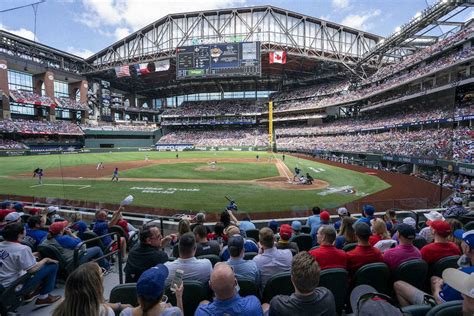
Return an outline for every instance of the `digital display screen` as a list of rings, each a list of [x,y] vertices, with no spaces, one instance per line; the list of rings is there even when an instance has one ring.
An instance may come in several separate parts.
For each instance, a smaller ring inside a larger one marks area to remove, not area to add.
[[[253,77],[261,75],[260,42],[243,42],[241,43],[230,43],[208,44],[181,47],[177,49],[177,79],[201,78],[234,77]]]

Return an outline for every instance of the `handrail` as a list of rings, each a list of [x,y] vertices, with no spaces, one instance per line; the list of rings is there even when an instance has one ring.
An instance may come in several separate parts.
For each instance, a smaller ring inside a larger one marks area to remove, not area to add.
[[[112,232],[86,240],[81,242],[75,247],[74,251],[73,266],[75,270],[79,265],[79,254],[83,247],[88,245],[87,244],[94,241],[101,240],[103,237],[110,236],[113,238],[113,242],[109,245],[105,245],[109,248],[112,246],[117,245],[116,250],[108,252],[102,256],[98,258],[91,260],[96,262],[102,259],[108,258],[118,254],[117,257],[119,273],[119,283],[123,285],[123,280],[122,253],[120,245],[120,235],[116,232]],[[115,236],[116,238],[112,237]]]

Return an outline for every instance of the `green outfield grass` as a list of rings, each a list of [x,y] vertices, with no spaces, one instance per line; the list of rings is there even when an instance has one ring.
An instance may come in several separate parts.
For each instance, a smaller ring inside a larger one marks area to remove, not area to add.
[[[126,178],[144,178],[199,179],[232,180],[249,180],[272,177],[279,176],[278,170],[274,164],[238,163],[218,163],[215,170],[203,170],[199,168],[210,167],[205,163],[177,163],[175,164],[159,164],[146,167],[131,169],[121,172],[121,177]]]
[[[46,175],[43,186],[36,186],[36,180],[11,177],[0,182],[0,193],[40,197],[57,198],[118,204],[126,195],[131,194],[135,197],[134,205],[190,210],[221,211],[227,203],[224,196],[229,195],[237,201],[240,210],[249,212],[256,211],[276,211],[289,210],[296,211],[305,210],[315,205],[326,207],[335,207],[387,188],[390,186],[377,177],[310,161],[287,156],[285,162],[291,171],[297,165],[305,172],[309,172],[314,178],[324,180],[330,183],[331,187],[341,188],[345,186],[351,186],[357,194],[335,193],[319,195],[323,190],[300,191],[272,189],[256,184],[171,183],[147,182],[114,182],[98,180],[72,180],[50,179]],[[39,156],[0,158],[0,176],[7,176],[30,172],[38,166],[44,169],[85,164],[94,164],[100,161],[107,163],[118,161],[127,161],[140,160],[147,156],[151,159],[167,159],[174,158],[176,153],[164,153],[154,152],[140,153],[87,154]],[[201,158],[226,157],[230,158],[255,157],[257,153],[253,152],[183,152],[178,155],[184,158]],[[238,173],[251,166],[258,166],[264,168],[246,175],[255,175],[259,171],[258,177],[265,173],[266,164],[245,164],[241,167],[238,162],[231,173]],[[149,167],[122,172],[121,177],[130,172],[135,173],[133,177],[145,177],[136,175]],[[168,173],[167,178],[178,178],[180,173],[175,173],[173,177]],[[257,154],[263,158],[269,154],[260,152]],[[233,174],[228,174],[224,179],[232,179]],[[162,173],[159,173],[159,177],[165,178]]]

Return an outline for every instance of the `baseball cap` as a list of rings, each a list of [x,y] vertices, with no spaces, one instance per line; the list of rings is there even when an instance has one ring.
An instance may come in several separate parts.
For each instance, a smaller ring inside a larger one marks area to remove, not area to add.
[[[49,232],[53,234],[54,235],[59,234],[63,228],[64,229],[68,224],[68,221],[60,221],[52,223],[49,227]]]
[[[463,203],[463,199],[461,197],[455,196],[456,197],[452,197],[454,198],[452,199],[454,203],[458,204],[462,204]]]
[[[0,211],[0,221],[4,221],[6,216],[11,213],[15,211],[2,209]]]
[[[436,211],[430,211],[429,213],[425,213],[424,215],[427,219],[428,220],[426,224],[429,225],[430,225],[431,220],[432,221],[440,220],[444,221],[445,220],[442,214]]]
[[[289,240],[291,238],[292,234],[292,229],[290,225],[288,224],[282,224],[280,227],[280,235],[283,240]]]
[[[196,216],[196,221],[201,222],[205,221],[205,214],[201,212],[199,213],[197,213]]]
[[[279,226],[277,221],[276,220],[272,220],[268,223],[268,227],[275,231],[277,230],[278,226]]]
[[[232,248],[236,249],[240,253],[244,247],[244,239],[241,235],[237,234],[236,235],[232,235],[229,239],[227,245],[230,251],[231,247]]]
[[[464,241],[470,248],[474,248],[474,230],[464,231],[463,229],[459,229],[454,231],[453,235],[457,238]]]
[[[442,237],[448,237],[451,232],[451,227],[449,223],[445,221],[441,220],[436,220],[431,222],[430,221],[429,225],[436,233]]]
[[[460,270],[452,268],[448,268],[443,271],[442,276],[443,282],[447,284],[454,289],[467,296],[474,299],[474,273],[468,274]]]
[[[372,235],[370,227],[367,223],[361,222],[356,222],[354,225],[355,234],[358,236],[365,237],[371,236]]]
[[[364,205],[363,208],[363,212],[364,210],[365,214],[370,216],[374,215],[375,211],[375,208],[371,205]]]
[[[24,215],[24,213],[12,212],[7,215],[6,215],[4,220],[7,222],[12,222],[16,221],[21,218],[22,215]]]
[[[350,298],[350,303],[355,316],[378,316],[382,315],[387,316],[402,316],[403,314],[401,310],[392,304],[392,299],[388,296],[384,294],[379,293],[372,287],[368,285],[365,284],[355,287],[351,293]]]
[[[326,211],[324,211],[320,213],[320,219],[323,221],[329,221],[330,219],[330,214]]]
[[[344,207],[341,207],[340,209],[339,207],[337,211],[338,215],[343,216],[348,216],[349,214],[348,210]]]
[[[413,226],[410,225],[405,223],[402,223],[397,226],[397,230],[400,236],[402,236],[408,239],[415,239],[416,237],[416,232]]]
[[[416,220],[414,218],[410,217],[405,217],[407,218],[404,218],[402,222],[405,224],[412,226],[414,229],[416,226]]]
[[[155,300],[159,298],[162,294],[165,288],[165,281],[169,275],[169,271],[167,267],[163,264],[159,264],[142,273],[142,274],[138,280],[136,288],[137,288],[137,296],[142,297],[148,300]]]
[[[301,222],[296,220],[292,222],[291,227],[292,229],[296,231],[300,231],[301,229],[302,224],[301,223]]]
[[[53,206],[49,206],[47,209],[48,214],[52,214],[51,213],[59,211],[59,207]]]
[[[23,204],[19,202],[15,202],[13,205],[13,209],[14,209],[18,212],[22,212],[23,210]]]

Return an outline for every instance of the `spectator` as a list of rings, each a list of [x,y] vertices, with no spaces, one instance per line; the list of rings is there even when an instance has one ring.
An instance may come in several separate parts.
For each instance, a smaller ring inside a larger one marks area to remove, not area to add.
[[[432,231],[430,227],[430,222],[440,220],[444,221],[446,219],[439,212],[433,211],[428,212],[430,213],[424,213],[423,215],[427,218],[426,227],[422,228],[420,232],[420,236],[422,236],[429,243],[433,242],[434,238]]]
[[[421,254],[419,250],[413,245],[413,241],[416,237],[416,232],[414,228],[407,224],[404,223],[397,225],[398,239],[400,243],[397,247],[390,249],[386,250],[383,255],[384,261],[387,265],[392,271],[396,269],[400,264],[406,261],[414,259],[421,259]]]
[[[198,225],[194,228],[193,232],[195,236],[197,245],[197,248],[195,256],[198,257],[202,255],[214,254],[215,255],[219,256],[221,250],[218,242],[213,240],[209,241],[208,242],[206,227],[203,225]]]
[[[292,251],[293,255],[299,252],[299,250],[298,245],[294,242],[290,241],[290,240],[292,233],[292,229],[290,225],[288,224],[282,224],[280,228],[280,238],[277,243],[276,245],[277,249],[289,249]]]
[[[276,236],[278,233],[279,223],[275,220],[271,220],[268,224],[268,228],[270,228]]]
[[[347,209],[348,208],[343,207],[339,207],[337,211],[339,218],[334,224],[335,229],[338,230],[340,229],[342,223],[342,219],[345,217],[351,216],[350,215],[350,214]]]
[[[59,216],[58,211],[59,213],[59,207],[55,206],[49,206],[46,210],[47,221],[46,224],[48,226],[50,225],[57,220],[60,221],[64,220]]]
[[[142,273],[146,270],[159,264],[162,264],[168,261],[168,255],[163,250],[166,243],[176,236],[172,234],[163,238],[159,227],[156,224],[152,223],[143,225],[143,226],[139,233],[140,242],[131,249],[128,255],[126,265],[124,270],[125,274],[126,283],[130,283],[137,282]]]
[[[336,315],[335,300],[333,294],[327,289],[323,287],[318,287],[320,275],[320,269],[317,261],[310,255],[304,251],[299,253],[293,258],[291,268],[291,278],[295,291],[291,296],[283,295],[277,295],[270,301],[269,308],[269,316],[288,315],[315,316],[321,316],[325,315],[329,316]],[[268,308],[265,304],[264,309]]]
[[[443,279],[436,276],[431,276],[431,292],[433,296],[427,294],[407,283],[403,281],[399,281],[395,282],[394,287],[395,293],[401,306],[406,306],[414,304],[439,304],[450,301],[462,300],[461,293],[447,284],[443,284]],[[463,251],[470,262],[469,266],[458,268],[464,273],[469,274],[474,273],[474,266],[471,264],[474,263],[474,230],[466,232],[458,230],[455,235],[463,240],[462,245]],[[440,221],[446,225],[448,223]],[[423,255],[423,250],[426,246],[421,250]],[[435,240],[437,235],[435,234]]]
[[[209,280],[212,269],[212,263],[207,259],[195,259],[196,245],[195,237],[193,233],[189,232],[182,235],[179,241],[179,257],[175,260],[171,262],[166,262],[165,265],[169,271],[169,275],[166,280],[166,285],[169,285],[174,277],[176,270],[180,269],[184,271],[183,280],[195,280],[206,284]]]
[[[215,295],[215,299],[211,304],[207,301],[201,302],[201,304],[195,312],[195,316],[210,315],[233,315],[237,316],[256,315],[263,315],[262,307],[258,298],[252,295],[241,297],[236,290],[238,283],[232,268],[226,263],[221,262],[216,264],[212,272],[211,279],[209,284]]]
[[[231,259],[227,260],[227,264],[232,267],[237,278],[249,278],[255,281],[256,285],[260,283],[260,272],[257,267],[256,263],[252,260],[244,260],[244,239],[241,235],[237,234],[230,237],[228,243],[228,247]]]
[[[388,249],[396,246],[396,242],[390,238],[390,234],[387,230],[386,223],[381,219],[376,218],[371,221],[372,225],[371,227],[372,235],[369,239],[369,243],[374,247],[378,249],[383,253]]]
[[[447,209],[444,213],[444,217],[446,218],[451,217],[458,218],[465,215],[470,212],[468,210],[464,208],[463,203],[463,199],[460,197],[455,196],[457,197],[453,197],[452,202],[453,200],[454,205]]]
[[[37,262],[37,261],[29,247],[21,244],[21,242],[25,235],[25,229],[21,223],[14,223],[6,225],[2,232],[4,241],[0,242],[0,284],[5,288],[22,276],[28,272],[35,275],[25,283],[19,294],[27,295],[40,288],[39,295],[35,303],[38,306],[51,304],[59,300],[62,297],[49,294],[54,290],[58,268],[57,261],[49,258],[44,258]]]
[[[463,300],[463,307],[462,309],[463,315],[474,315],[474,295],[472,289],[474,289],[474,274],[468,274],[453,268],[448,268],[443,271],[443,282],[457,291],[462,294]]]
[[[172,254],[175,258],[179,256],[178,244],[181,236],[189,232],[192,232],[190,227],[191,225],[189,220],[185,218],[184,218],[179,221],[178,226],[178,230],[177,239],[172,242],[173,247]]]
[[[43,216],[39,216],[35,215],[37,216],[31,216],[28,220],[28,226],[24,240],[26,240],[33,245],[33,250],[35,250],[40,243],[45,239],[47,235],[47,231],[43,229],[46,222],[46,218]]]
[[[395,226],[397,225],[398,221],[396,217],[396,211],[392,209],[389,210],[388,209],[384,215],[384,222],[385,220],[387,230],[391,233],[395,231]]]
[[[199,225],[203,225],[205,227],[206,231],[207,234],[211,233],[211,231],[209,227],[205,225],[205,214],[201,212],[199,213],[197,213],[195,218],[196,222],[191,225],[190,226],[190,231],[194,231],[194,228]]]
[[[348,270],[349,274],[353,275],[359,268],[366,264],[376,262],[383,262],[383,257],[381,252],[377,249],[369,245],[369,238],[371,235],[370,226],[364,222],[357,222],[354,224],[354,228],[357,239],[357,244],[356,248],[348,252],[347,253]]]
[[[6,224],[19,223],[23,222],[22,221],[21,217],[23,214],[24,213],[12,212],[5,216],[5,220]]]
[[[420,239],[425,239],[419,235],[420,234],[416,232],[417,228],[416,221],[414,218],[410,217],[405,217],[402,222],[404,224],[406,224],[410,226],[415,230],[416,234],[415,240]],[[398,236],[398,229],[394,234],[392,238],[394,240],[398,242],[399,241]]]
[[[139,306],[135,307],[126,307],[120,314],[120,316],[142,316],[149,315],[172,316],[182,316],[184,310],[182,297],[184,287],[182,283],[175,291],[177,307],[166,307],[162,304],[162,300],[165,290],[165,282],[169,275],[169,272],[166,266],[162,264],[159,264],[144,271],[138,280],[136,288]]]
[[[353,226],[356,221],[356,219],[352,217],[348,216],[350,217],[344,217],[342,220],[341,228],[339,234],[336,238],[336,240],[335,244],[336,248],[341,249],[347,244],[353,243],[357,242],[357,237],[356,239],[355,231]]]
[[[240,222],[237,220],[230,209],[226,209],[228,210],[224,210],[221,214],[220,221],[221,222],[224,224],[224,233],[226,233],[226,230],[230,225],[239,227]]]
[[[437,220],[429,223],[434,239],[434,243],[428,244],[421,249],[422,258],[429,264],[435,263],[440,259],[449,256],[457,255],[461,255],[460,251],[456,244],[447,240],[447,239],[451,233],[451,228],[449,224],[445,221]]]
[[[217,222],[214,226],[214,232],[208,234],[208,239],[215,240],[217,240],[221,246],[224,242],[228,241],[227,240],[227,236],[224,233],[224,224],[221,222]]]
[[[120,312],[123,307],[127,306],[119,303],[113,304],[105,303],[104,299],[103,278],[103,273],[101,269],[96,263],[90,262],[79,267],[68,276],[65,286],[65,299],[57,306],[52,314],[54,316],[87,315],[113,316],[115,311]]]
[[[79,211],[75,211],[77,212],[72,213],[70,218],[72,223],[70,227],[70,229],[74,230],[79,238],[83,239],[83,236],[84,232],[88,230],[88,226],[82,219],[82,213]]]
[[[360,218],[356,221],[358,222],[362,222],[367,224],[370,226],[371,226],[371,222],[375,217],[374,218],[375,208],[371,205],[365,205],[363,206],[363,210],[362,215],[364,216]]]
[[[312,208],[313,215],[309,217],[306,223],[306,225],[310,227],[311,228],[310,235],[313,236],[314,236],[319,228],[321,220],[320,219],[320,212],[321,212],[320,208],[316,206]]]
[[[240,227],[239,225],[240,230],[245,232],[246,231],[252,229],[256,229],[256,226],[251,221],[250,217],[247,216],[243,218],[241,222],[240,220]]]
[[[254,241],[249,239],[245,239],[244,246],[244,251],[247,252],[258,252],[259,250],[258,246]],[[240,229],[236,226],[229,226],[226,233],[227,237],[228,238],[233,235],[240,234]],[[222,261],[227,261],[230,257],[229,253],[228,248],[226,245],[222,250],[220,256]]]
[[[296,220],[294,221],[293,221],[291,225],[292,231],[292,238],[301,234],[301,227],[302,225],[300,221]]]
[[[55,222],[49,226],[49,232],[46,240],[42,244],[50,246],[56,249],[65,260],[67,265],[67,270],[72,270],[74,263],[74,251],[78,245],[83,241],[74,235],[69,229],[66,229],[68,223],[66,220],[61,222]],[[80,253],[79,264],[103,257],[103,253],[101,248],[97,246],[87,248],[87,251]],[[110,265],[107,259],[103,258],[97,261],[100,266],[106,270],[109,270]]]
[[[347,256],[346,252],[336,248],[334,244],[336,237],[336,231],[333,226],[327,225],[322,225],[319,229],[317,233],[317,241],[320,246],[316,249],[312,250],[309,252],[315,259],[319,264],[321,270],[332,268],[340,268],[347,269]]]
[[[3,230],[4,226],[7,225],[5,218],[6,216],[15,211],[10,210],[2,209],[0,211],[0,231]]]
[[[452,233],[453,232],[456,232],[455,231],[463,228],[463,223],[458,220],[454,218],[448,218],[447,217],[446,222],[450,224]],[[461,244],[462,240],[457,238],[452,234],[451,233],[448,237],[448,241],[454,242],[459,248],[460,250],[461,248]]]
[[[107,211],[102,209],[96,212],[95,216],[96,220],[93,227],[93,232],[100,236],[104,236],[102,239],[103,244],[108,248],[110,247],[113,242],[111,236],[108,236],[109,232],[109,228],[117,224],[121,217],[121,211],[123,208],[122,206],[113,213],[110,223],[107,220]],[[126,242],[124,238],[120,236],[120,247],[123,257],[126,252]],[[117,248],[114,246],[114,250]]]
[[[287,249],[283,250],[280,250],[275,247],[275,239],[273,231],[269,228],[262,228],[259,233],[259,242],[260,250],[258,255],[253,258],[259,268],[261,275],[261,282],[260,287],[262,290],[265,286],[267,281],[276,273],[289,271],[291,266],[292,255],[291,251]]]

